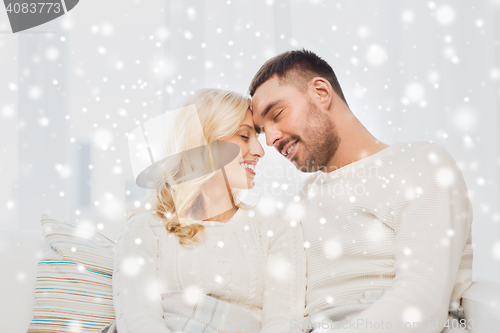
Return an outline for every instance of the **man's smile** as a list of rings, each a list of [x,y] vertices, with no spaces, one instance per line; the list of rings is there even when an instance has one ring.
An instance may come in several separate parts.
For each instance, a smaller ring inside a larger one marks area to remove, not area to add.
[[[282,150],[281,149],[281,154],[291,161],[292,156],[293,157],[297,150],[298,146],[298,140],[297,140],[290,142],[284,146]]]

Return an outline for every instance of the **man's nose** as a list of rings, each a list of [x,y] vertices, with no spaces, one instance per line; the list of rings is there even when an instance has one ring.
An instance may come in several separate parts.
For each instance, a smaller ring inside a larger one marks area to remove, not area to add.
[[[269,130],[266,130],[266,144],[269,146],[277,146],[282,138],[283,137],[282,133],[278,130],[274,128],[270,128]]]

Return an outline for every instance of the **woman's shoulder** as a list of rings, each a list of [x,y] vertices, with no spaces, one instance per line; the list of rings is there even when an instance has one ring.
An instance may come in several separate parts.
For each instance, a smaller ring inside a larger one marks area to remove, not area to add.
[[[253,219],[268,225],[272,225],[277,223],[281,223],[285,219],[286,215],[285,211],[275,206],[261,205],[263,206],[257,206],[252,209],[250,215],[253,216]]]
[[[278,207],[273,207],[275,208],[259,212],[257,220],[260,226],[261,232],[262,235],[266,235],[270,238],[275,238],[288,232],[297,233],[301,233],[300,220],[299,216],[294,217],[293,215],[283,209]]]
[[[159,218],[155,217],[151,211],[145,211],[147,212],[133,213],[131,214],[127,220],[126,224],[131,225],[135,225],[142,224],[146,225],[151,224],[160,223],[160,222]]]
[[[152,212],[141,212],[143,213],[132,214],[128,219],[125,224],[122,228],[122,232],[142,233],[141,234],[147,233],[151,234],[151,232],[158,236],[164,232],[167,232],[164,224],[159,218],[154,216]]]
[[[131,216],[126,220],[121,229],[116,243],[115,256],[115,261],[119,261],[128,260],[132,256],[141,256],[139,257],[149,256],[152,258],[157,258],[165,246],[165,238],[162,229],[166,231],[165,227],[149,212],[136,214]]]
[[[262,237],[271,237],[276,231],[276,229],[282,228],[285,223],[284,212],[274,207],[268,207],[264,206],[262,207],[256,207],[249,212],[250,216],[255,228],[258,230]]]

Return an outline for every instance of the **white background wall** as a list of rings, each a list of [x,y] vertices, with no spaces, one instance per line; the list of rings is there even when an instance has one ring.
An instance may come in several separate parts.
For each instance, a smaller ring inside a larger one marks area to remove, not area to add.
[[[10,231],[40,232],[39,217],[44,212],[56,217],[92,224],[113,240],[122,224],[126,206],[144,194],[134,183],[130,170],[126,136],[138,123],[177,106],[186,94],[203,87],[217,87],[246,93],[250,79],[267,58],[289,49],[305,47],[314,51],[327,60],[335,70],[352,111],[374,135],[385,143],[426,140],[438,142],[452,153],[462,170],[473,202],[474,279],[500,281],[500,242],[499,187],[500,150],[498,109],[500,69],[499,43],[500,23],[500,1],[410,1],[354,0],[178,1],[170,0],[102,1],[84,0],[67,15],[26,32],[11,34],[6,12],[0,8],[0,185],[0,256],[12,256],[11,245],[5,239]],[[273,150],[266,148],[266,156],[260,164],[261,173],[257,186],[263,202],[271,195],[275,203],[288,201],[301,176]],[[23,267],[3,267],[2,281],[22,285],[30,290],[33,276],[22,279]]]

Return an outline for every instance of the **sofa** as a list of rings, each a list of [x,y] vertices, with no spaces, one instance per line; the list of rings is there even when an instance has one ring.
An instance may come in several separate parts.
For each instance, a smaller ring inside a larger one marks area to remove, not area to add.
[[[55,305],[53,297],[44,298],[45,292],[40,291],[54,282],[46,278],[51,274],[51,278],[79,274],[87,282],[97,285],[101,289],[91,291],[90,299],[98,299],[96,309],[88,310],[84,319],[88,326],[75,326],[75,332],[100,332],[105,325],[113,319],[110,283],[112,270],[113,242],[96,231],[82,229],[77,224],[53,219],[49,216],[43,215],[41,232],[15,231],[0,231],[0,260],[5,266],[0,285],[2,298],[0,305],[2,332],[16,333],[21,332],[38,332],[37,328],[44,325],[45,315],[61,311],[64,317],[71,308],[73,300],[62,298],[65,307],[62,311],[59,304]],[[495,282],[474,282],[463,296],[462,302],[468,331],[472,333],[489,333],[500,332],[500,284]],[[86,288],[76,288],[84,295],[90,291]],[[459,326],[458,321],[450,330]],[[37,318],[42,320],[33,325]],[[63,289],[66,285],[58,286]],[[102,314],[97,316],[96,311]]]

